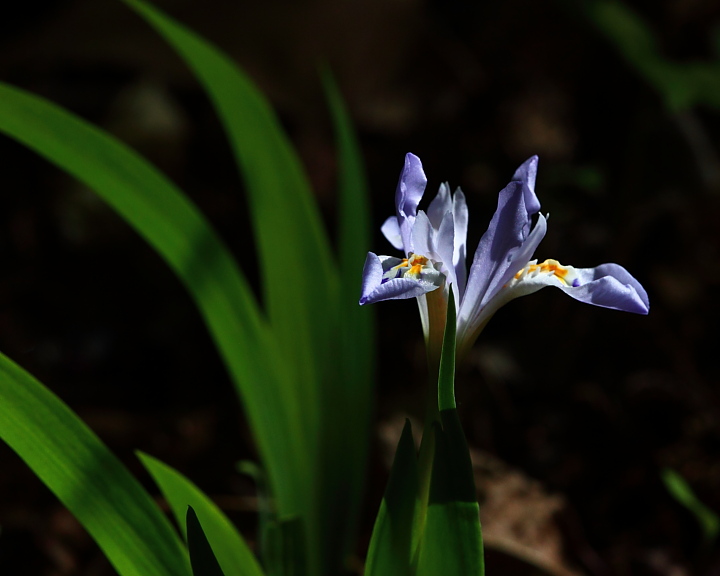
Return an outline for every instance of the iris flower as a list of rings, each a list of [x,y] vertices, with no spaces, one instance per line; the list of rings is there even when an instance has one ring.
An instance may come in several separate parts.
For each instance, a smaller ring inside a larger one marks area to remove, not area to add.
[[[361,305],[387,300],[417,297],[425,336],[430,348],[439,344],[444,326],[449,290],[453,290],[456,305],[458,354],[466,353],[488,321],[499,308],[514,298],[535,292],[546,286],[554,286],[577,300],[598,306],[647,315],[649,308],[647,293],[638,281],[621,266],[611,263],[592,268],[574,268],[550,259],[540,263],[532,258],[547,229],[547,218],[541,214],[535,188],[538,158],[534,156],[520,166],[507,186],[500,192],[496,211],[478,246],[468,273],[466,266],[466,246],[468,211],[464,194],[459,188],[452,195],[447,184],[443,184],[426,212],[417,209],[427,182],[420,159],[412,154],[407,154],[396,192],[396,214],[385,221],[381,230],[390,243],[403,254],[398,257],[368,253],[362,275]]]

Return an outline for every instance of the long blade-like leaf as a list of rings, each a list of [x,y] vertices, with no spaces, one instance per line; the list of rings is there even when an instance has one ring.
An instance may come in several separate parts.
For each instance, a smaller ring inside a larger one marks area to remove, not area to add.
[[[436,435],[436,448],[433,466],[432,481],[424,531],[420,545],[416,575],[421,576],[432,576],[439,574],[450,576],[484,576],[483,549],[478,506],[468,450],[456,411],[452,409],[441,412],[442,428],[437,422],[433,428]]]
[[[189,576],[190,570],[186,552],[177,534],[145,490],[99,439],[59,398],[12,361],[0,354],[0,436],[27,464],[84,526],[121,576]]]
[[[339,325],[341,369],[334,380],[327,383],[322,395],[327,433],[322,437],[326,441],[324,453],[327,472],[326,509],[329,536],[336,541],[330,546],[340,557],[352,551],[347,547],[353,543],[359,506],[362,500],[362,492],[369,440],[375,364],[374,335],[374,309],[358,306],[359,282],[357,271],[362,270],[370,240],[370,214],[367,185],[361,154],[350,119],[339,91],[327,69],[321,74],[335,129],[338,152],[338,184],[339,195],[338,228],[339,260],[346,272],[340,277],[342,320]]]
[[[193,576],[225,576],[221,568],[200,522],[192,506],[188,506],[186,518],[186,530],[191,563],[193,572]]]
[[[396,452],[390,476],[372,534],[366,562],[365,576],[407,576],[411,575],[413,525],[419,484],[416,454],[410,423],[406,421]]]
[[[284,361],[293,367],[297,384],[295,396],[286,399],[302,406],[306,425],[313,437],[319,438],[320,413],[319,386],[325,367],[332,365],[335,354],[335,338],[334,323],[337,318],[337,273],[332,262],[330,247],[301,164],[272,109],[253,83],[224,53],[183,25],[141,0],[123,0],[144,17],[179,53],[206,89],[227,132],[247,189],[260,258],[266,307],[271,324],[283,351]]]
[[[304,488],[294,478],[303,463],[308,441],[303,432],[299,406],[280,401],[286,394],[291,375],[246,282],[226,248],[200,213],[168,179],[128,147],[99,129],[45,100],[17,88],[0,83],[0,131],[23,143],[89,186],[114,208],[151,244],[182,280],[194,298],[229,370],[238,386],[276,496],[283,504],[296,502]]]
[[[205,88],[227,132],[246,186],[259,253],[266,307],[273,333],[283,353],[283,362],[292,370],[295,386],[276,401],[300,408],[302,434],[311,439],[302,456],[303,468],[293,474],[293,482],[300,487],[302,496],[290,503],[278,498],[278,509],[281,515],[292,516],[300,509],[300,518],[307,522],[305,533],[308,540],[311,572],[330,560],[338,547],[329,541],[333,529],[323,526],[322,506],[327,488],[324,479],[327,469],[322,460],[322,440],[329,431],[323,424],[323,383],[331,380],[338,371],[339,361],[337,329],[341,316],[338,306],[339,284],[337,271],[332,261],[330,246],[301,164],[271,107],[255,86],[227,55],[183,25],[141,0],[124,0],[159,32],[183,58]],[[332,491],[343,484],[333,483]]]
[[[138,456],[167,500],[179,526],[184,530],[187,507],[191,505],[202,525],[204,532],[211,544],[221,568],[226,575],[259,576],[263,574],[257,561],[240,534],[224,514],[197,486],[175,469],[144,453],[138,451]]]
[[[268,525],[267,540],[267,555],[264,559],[268,576],[307,576],[307,549],[305,533],[305,525],[300,518],[288,518],[272,522]]]

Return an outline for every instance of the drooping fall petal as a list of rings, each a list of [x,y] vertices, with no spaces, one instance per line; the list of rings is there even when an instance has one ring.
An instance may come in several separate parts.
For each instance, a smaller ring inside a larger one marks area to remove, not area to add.
[[[403,259],[386,256],[378,256],[373,253],[368,253],[362,275],[362,287],[360,305],[369,304],[385,300],[414,298],[436,289],[444,282],[444,276],[431,266],[416,264],[417,270],[412,270],[413,266],[408,266],[408,259]],[[407,276],[403,276],[403,270],[408,269]],[[398,275],[395,277],[388,278],[389,274]]]

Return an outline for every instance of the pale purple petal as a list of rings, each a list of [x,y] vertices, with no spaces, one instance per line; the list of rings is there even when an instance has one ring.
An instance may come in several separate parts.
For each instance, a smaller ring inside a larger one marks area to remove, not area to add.
[[[525,201],[529,212],[535,213],[540,210],[540,203],[535,194],[535,185],[537,172],[538,160],[538,156],[532,156],[521,165],[516,171],[513,176],[512,181],[519,181],[526,185],[527,189],[525,193],[526,197]]]
[[[452,211],[452,200],[450,196],[450,190],[446,182],[440,185],[438,193],[429,205],[427,213],[428,217],[434,228],[439,229],[444,216],[448,211]]]
[[[362,273],[361,294],[360,305],[364,304],[366,299],[373,290],[382,283],[383,272],[382,264],[379,258],[376,254],[369,252],[366,259]]]
[[[649,300],[646,292],[640,283],[621,266],[610,263],[587,269],[574,269],[577,276],[575,282],[576,286],[558,286],[569,295],[579,301],[602,307],[641,314],[647,314],[649,310]]]
[[[513,252],[510,263],[505,272],[493,280],[487,292],[483,297],[480,305],[483,306],[496,295],[498,291],[510,281],[518,271],[525,267],[532,258],[537,248],[547,232],[547,220],[541,213],[534,227],[519,249]]]
[[[405,251],[409,253],[414,251],[411,240],[411,233],[418,206],[424,192],[427,181],[420,159],[409,152],[405,159],[405,164],[396,189],[396,208],[399,227]]]
[[[513,181],[500,192],[497,209],[486,232],[481,239],[473,259],[466,288],[458,318],[459,323],[467,320],[472,311],[484,305],[492,294],[503,284],[508,275],[511,276],[519,270],[512,269],[517,263],[514,258],[516,252],[522,247],[530,232],[532,212],[529,211],[525,201],[527,186],[517,181]]]
[[[421,296],[426,293],[437,289],[439,287],[432,283],[415,280],[407,278],[397,278],[385,282],[367,294],[363,294],[360,300],[360,305],[371,304],[386,300],[399,299],[407,299]]]
[[[386,239],[391,243],[394,248],[401,250],[404,248],[402,238],[398,221],[396,216],[391,216],[382,224],[381,230]]]
[[[383,258],[388,259],[387,257],[379,257],[373,253],[368,253],[362,275],[362,282],[361,297],[359,301],[360,305],[369,304],[385,300],[413,298],[437,289],[438,285],[428,281],[405,278],[397,278],[383,281]],[[392,257],[393,261],[399,260]]]
[[[503,273],[493,278],[485,294],[473,295],[474,288],[470,283],[458,315],[458,340],[463,339],[476,332],[477,328],[502,305],[511,299],[522,294],[518,292],[516,295],[504,294],[506,286],[520,270],[526,266],[531,259],[537,247],[545,235],[547,228],[546,218],[541,213],[535,226],[527,238],[519,248],[512,253],[510,264]],[[539,286],[523,293],[530,293],[539,289],[543,286]],[[523,288],[528,288],[528,282]]]
[[[408,216],[414,216],[425,189],[427,181],[420,159],[412,153],[407,153],[405,159],[404,167],[401,174],[396,192],[396,207],[399,212]]]

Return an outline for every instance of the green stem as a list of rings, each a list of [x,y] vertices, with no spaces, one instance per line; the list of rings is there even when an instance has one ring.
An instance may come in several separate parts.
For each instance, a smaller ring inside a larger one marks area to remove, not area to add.
[[[417,560],[418,545],[420,541],[425,527],[436,444],[434,428],[435,423],[440,423],[440,414],[438,402],[438,383],[440,372],[440,363],[448,311],[448,303],[446,298],[444,285],[436,290],[426,294],[428,314],[428,332],[426,336],[426,342],[428,365],[428,380],[424,429],[418,456],[418,471],[419,475],[418,494],[418,502],[414,524],[413,537],[413,565]]]

